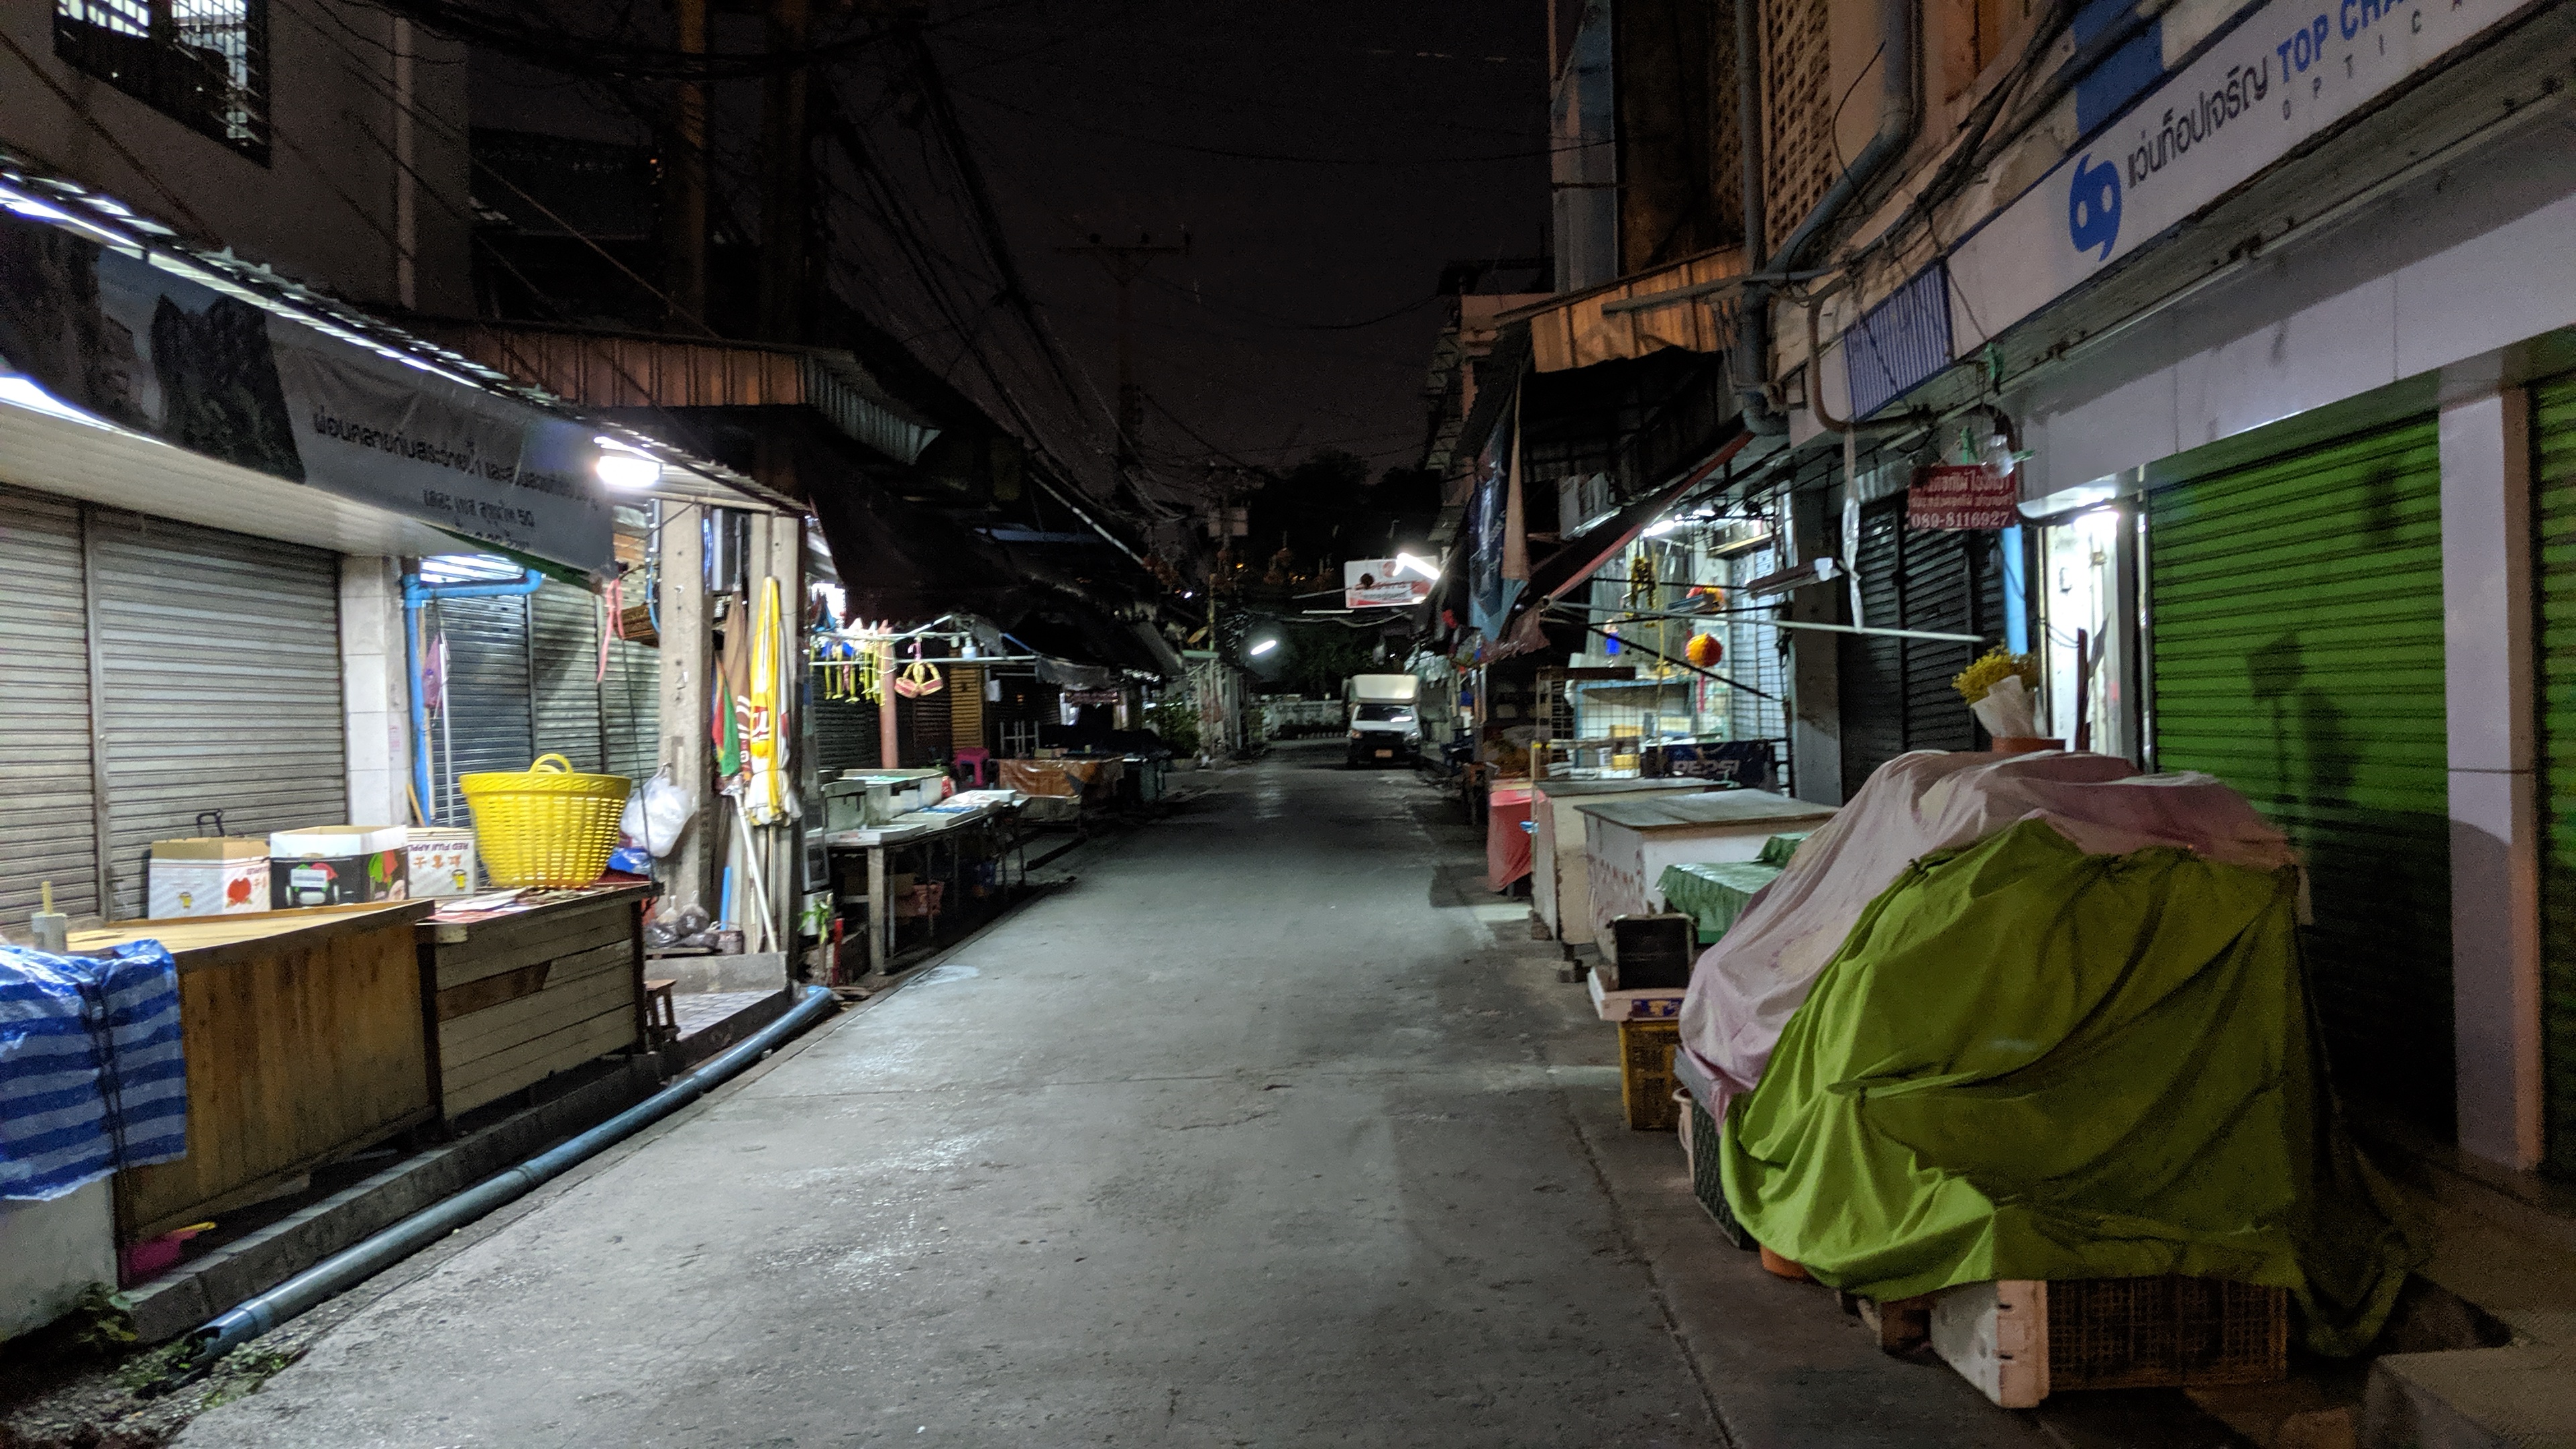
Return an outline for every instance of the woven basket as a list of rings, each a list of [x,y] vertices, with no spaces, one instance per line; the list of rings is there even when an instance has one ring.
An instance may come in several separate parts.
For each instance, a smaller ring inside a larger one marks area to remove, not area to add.
[[[562,754],[548,754],[535,761],[527,772],[486,772],[463,774],[457,783],[470,803],[482,866],[497,888],[585,886],[599,880],[620,837],[620,817],[633,784],[627,777],[575,772]]]

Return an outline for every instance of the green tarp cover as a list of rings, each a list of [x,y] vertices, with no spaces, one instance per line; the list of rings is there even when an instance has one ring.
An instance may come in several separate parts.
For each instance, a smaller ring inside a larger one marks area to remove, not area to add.
[[[1965,848],[1924,856],[1868,907],[1790,1021],[1756,1090],[1731,1103],[1721,1149],[1725,1195],[1753,1237],[1835,1287],[1886,1301],[1980,1280],[2190,1275],[2285,1287],[2300,1307],[2307,1343],[2325,1354],[2358,1353],[2377,1332],[2416,1254],[2394,1220],[2394,1198],[2344,1138],[2322,1079],[2295,931],[2296,877],[2216,864],[2175,848],[2088,857],[2044,822],[2025,821]]]
[[[1768,838],[1757,856],[1757,862],[1764,865],[1779,867],[1787,866],[1801,842],[1805,840],[1809,832],[1775,834]]]
[[[1670,910],[1694,917],[1698,940],[1703,945],[1715,942],[1736,922],[1756,893],[1782,873],[1782,866],[1752,862],[1690,862],[1667,866],[1657,885]]]

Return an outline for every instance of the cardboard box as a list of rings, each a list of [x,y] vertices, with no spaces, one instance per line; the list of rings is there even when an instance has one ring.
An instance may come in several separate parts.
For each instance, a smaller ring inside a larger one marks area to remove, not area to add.
[[[153,843],[147,868],[146,916],[155,919],[256,912],[271,909],[270,854],[267,842],[257,837],[224,837],[177,838]]]
[[[470,827],[427,827],[408,830],[408,894],[411,899],[470,896],[475,893],[477,870],[475,837]]]
[[[271,902],[274,909],[340,905],[403,899],[408,897],[409,860],[408,833],[402,826],[317,826],[275,833],[269,838]]]

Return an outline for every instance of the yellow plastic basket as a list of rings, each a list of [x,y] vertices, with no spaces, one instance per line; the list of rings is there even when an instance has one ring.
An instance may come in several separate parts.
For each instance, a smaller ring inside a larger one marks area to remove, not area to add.
[[[575,772],[564,755],[548,753],[535,761],[527,772],[481,772],[462,775],[457,783],[470,804],[482,866],[495,886],[503,888],[584,886],[599,880],[619,839],[620,818],[633,784],[627,777]]]

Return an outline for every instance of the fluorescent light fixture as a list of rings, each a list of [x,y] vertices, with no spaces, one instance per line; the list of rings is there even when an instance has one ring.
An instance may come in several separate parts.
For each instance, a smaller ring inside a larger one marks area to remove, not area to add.
[[[601,483],[609,487],[630,490],[649,488],[661,481],[663,466],[658,459],[615,439],[602,435],[593,439],[600,452],[593,465],[593,471]]]
[[[1395,557],[1399,572],[1409,568],[1421,574],[1424,578],[1436,581],[1439,576],[1439,569],[1429,562],[1409,553],[1399,552]]]
[[[1247,651],[1248,656],[1256,657],[1266,653],[1276,648],[1278,644],[1278,640],[1274,638],[1264,638],[1252,644]]]
[[[11,374],[0,374],[0,402],[48,416],[114,432],[126,431],[55,398],[27,377]]]

